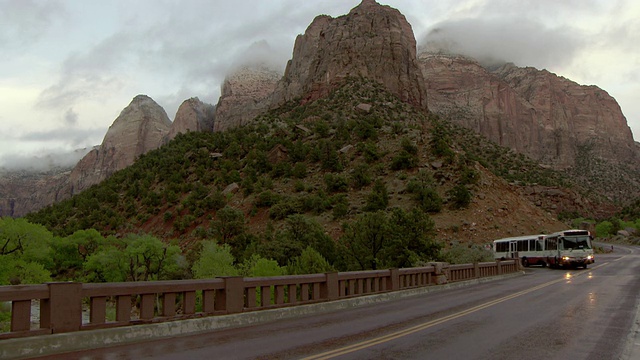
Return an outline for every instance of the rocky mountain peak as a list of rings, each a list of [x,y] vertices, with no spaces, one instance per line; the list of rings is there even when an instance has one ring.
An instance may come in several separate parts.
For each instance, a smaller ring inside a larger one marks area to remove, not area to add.
[[[265,64],[254,64],[241,66],[226,77],[222,86],[220,98],[216,107],[214,129],[216,131],[222,131],[232,127],[240,126],[267,109],[271,103],[271,97],[281,76],[280,72],[271,68]]]
[[[193,97],[184,101],[180,106],[177,111],[169,132],[167,135],[166,141],[170,141],[179,133],[185,133],[189,131],[204,131],[209,132],[213,131],[215,112],[215,108],[213,105],[202,102],[197,97]]]
[[[114,147],[121,148],[122,155],[127,158],[126,163],[133,155],[133,158],[158,147],[158,145],[171,126],[171,122],[163,108],[152,99],[145,95],[137,95],[131,102],[120,114],[109,128],[106,134],[102,144],[104,148],[109,148]]]
[[[299,35],[295,42],[292,60],[288,62],[283,79],[279,83],[273,101],[277,104],[300,97],[305,101],[317,99],[325,95],[341,83],[344,78],[361,76],[378,81],[384,85],[401,100],[422,108],[427,108],[424,80],[416,59],[416,43],[411,26],[399,11],[388,6],[383,6],[372,0],[365,0],[346,15],[336,18],[324,15],[315,18],[303,35]]]
[[[72,195],[102,181],[115,172],[132,164],[137,157],[162,145],[163,140],[170,130],[171,122],[163,108],[147,95],[137,95],[131,102],[120,114],[109,128],[100,147],[89,152],[76,166],[71,173],[69,193]]]

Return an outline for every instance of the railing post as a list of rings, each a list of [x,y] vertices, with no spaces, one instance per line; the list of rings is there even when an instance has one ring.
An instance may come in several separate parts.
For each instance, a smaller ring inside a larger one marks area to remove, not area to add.
[[[215,308],[220,310],[225,309],[227,314],[240,313],[244,310],[244,282],[243,277],[235,277],[223,277],[225,284],[224,290],[220,291],[216,291]]]
[[[41,306],[41,328],[49,328],[52,333],[62,333],[66,332],[79,331],[82,325],[82,283],[67,282],[65,283],[48,283],[49,291],[49,299],[43,300]]]
[[[391,269],[389,269],[390,273],[390,276],[388,281],[387,290],[390,291],[396,291],[400,289],[399,269],[395,268]]]
[[[496,260],[497,266],[496,264],[497,268],[497,275],[502,275],[502,269],[501,262],[500,260]]]
[[[440,262],[434,262],[430,264],[434,267],[434,269],[435,281],[436,285],[440,285],[448,283],[449,277],[448,270],[449,272],[449,265],[448,263]]]
[[[480,278],[480,274],[479,263],[477,262],[475,262],[473,263],[474,267],[474,278]]]
[[[321,287],[321,293],[320,295],[322,299],[330,300],[337,300],[339,297],[339,289],[338,272],[328,272],[330,273],[325,273],[326,279],[324,286]]]

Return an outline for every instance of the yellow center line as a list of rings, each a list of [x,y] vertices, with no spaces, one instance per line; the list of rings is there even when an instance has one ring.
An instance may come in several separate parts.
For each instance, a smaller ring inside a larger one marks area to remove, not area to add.
[[[530,293],[566,280],[563,276],[562,278],[555,280],[518,292],[467,309],[454,314],[449,315],[401,330],[375,338],[312,356],[306,357],[300,360],[312,360],[329,359],[377,345],[415,333],[429,328],[470,314],[498,304]],[[593,271],[609,263],[604,263],[590,269]],[[588,272],[582,272],[572,276],[575,277],[580,276]]]

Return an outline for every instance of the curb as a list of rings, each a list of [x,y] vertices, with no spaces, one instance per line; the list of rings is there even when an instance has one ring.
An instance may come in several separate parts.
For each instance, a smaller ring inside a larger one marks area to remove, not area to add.
[[[132,343],[174,337],[192,335],[209,331],[246,326],[303,316],[342,310],[440,291],[459,288],[524,275],[522,271],[516,273],[457,282],[442,285],[430,286],[374,295],[369,295],[334,301],[267,310],[262,310],[230,315],[213,316],[152,324],[93,330],[10,339],[0,341],[0,359],[26,359],[30,358]]]

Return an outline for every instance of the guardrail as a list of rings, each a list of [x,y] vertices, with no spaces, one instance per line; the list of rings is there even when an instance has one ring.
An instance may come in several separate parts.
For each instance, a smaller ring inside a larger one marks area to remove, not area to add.
[[[81,283],[69,282],[32,285],[0,286],[0,302],[11,302],[11,323],[9,332],[0,332],[0,339],[59,333],[187,319],[196,317],[211,316],[314,303],[440,284],[511,273],[519,271],[519,262],[514,260],[460,265],[450,265],[446,263],[433,263],[426,267],[302,275],[246,278],[240,277],[226,277],[203,280],[190,280],[108,283]],[[39,321],[32,323],[32,309],[39,307]]]

